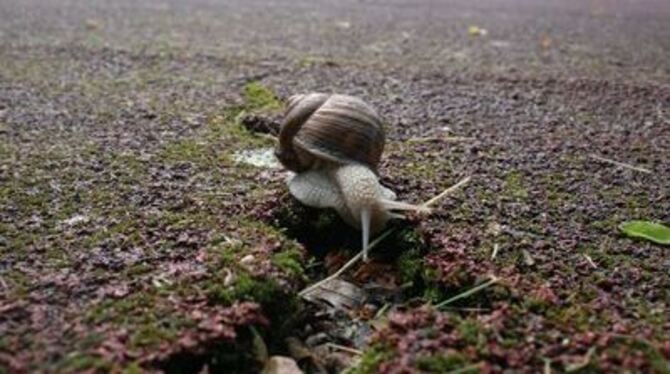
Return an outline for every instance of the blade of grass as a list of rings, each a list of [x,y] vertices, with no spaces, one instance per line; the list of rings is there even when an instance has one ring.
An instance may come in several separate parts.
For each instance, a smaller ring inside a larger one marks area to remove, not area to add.
[[[498,282],[501,279],[495,276],[491,276],[491,279],[466,291],[439,303],[435,305],[435,308],[439,309],[456,301],[462,299],[466,298]]]

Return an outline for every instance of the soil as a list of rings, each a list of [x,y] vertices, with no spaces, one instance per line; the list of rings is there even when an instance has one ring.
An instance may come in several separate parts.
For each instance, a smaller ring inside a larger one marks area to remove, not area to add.
[[[216,1],[26,1],[0,3],[0,372],[162,371],[257,371],[269,355],[293,356],[306,371],[337,370],[348,364],[352,372],[538,372],[543,370],[595,372],[670,372],[670,253],[668,247],[625,237],[616,229],[621,222],[639,219],[670,223],[670,3],[663,1],[451,1]],[[388,141],[380,171],[382,182],[410,202],[425,201],[468,175],[472,182],[443,201],[434,214],[393,223],[394,234],[374,250],[372,263],[357,266],[343,278],[364,290],[369,299],[352,309],[325,308],[299,299],[299,290],[332,272],[358,249],[359,237],[332,213],[304,208],[287,194],[284,171],[237,164],[232,156],[240,150],[270,147],[287,97],[310,90],[358,95],[378,109],[387,122]],[[324,341],[361,351],[327,351],[328,363],[317,360]],[[493,279],[498,281],[438,309],[438,304]],[[604,162],[603,158],[647,169],[649,173]]]

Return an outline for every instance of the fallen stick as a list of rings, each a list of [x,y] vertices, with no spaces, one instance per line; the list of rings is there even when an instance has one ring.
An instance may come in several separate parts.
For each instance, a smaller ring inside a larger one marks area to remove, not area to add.
[[[652,172],[651,170],[643,168],[613,160],[601,157],[594,154],[591,154],[588,156],[596,160],[614,165],[632,170],[633,170],[649,174],[653,173]]]
[[[308,293],[322,286],[326,283],[338,277],[355,264],[363,257],[365,251],[361,250],[344,265],[333,274],[311,285],[300,291],[298,295],[302,297]],[[448,188],[438,195],[422,204],[422,205],[426,207],[430,206],[465,184],[470,180],[469,175],[455,185]],[[393,231],[393,229],[387,229],[374,240],[368,247],[368,252],[378,245],[381,241],[390,235]]]

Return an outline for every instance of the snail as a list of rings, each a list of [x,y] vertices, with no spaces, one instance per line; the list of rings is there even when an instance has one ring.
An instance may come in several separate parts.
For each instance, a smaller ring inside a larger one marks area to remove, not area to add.
[[[297,173],[288,180],[289,192],[305,205],[318,208],[333,208],[346,223],[362,231],[363,256],[366,261],[371,236],[381,231],[390,219],[405,217],[392,211],[408,211],[429,212],[428,207],[397,201],[395,192],[379,184],[378,169],[385,143],[385,134],[382,121],[374,109],[356,97],[335,94],[312,93],[290,97],[279,134],[279,144],[274,154],[286,168]]]

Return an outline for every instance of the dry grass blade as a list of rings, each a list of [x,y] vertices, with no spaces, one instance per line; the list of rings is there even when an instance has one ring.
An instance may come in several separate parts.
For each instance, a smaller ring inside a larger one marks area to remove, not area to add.
[[[429,200],[422,204],[422,206],[427,207],[433,205],[439,201],[459,188],[460,188],[469,182],[471,178],[472,177],[468,176],[460,181],[456,184],[448,188],[441,193]]]
[[[497,243],[495,243],[493,247],[492,255],[491,256],[491,260],[494,260],[496,257],[498,253],[499,249],[499,244]]]
[[[621,167],[632,170],[649,174],[652,174],[652,171],[648,169],[643,168],[613,160],[601,157],[594,154],[590,154],[589,157],[592,157],[591,158],[602,162],[607,163]]]

